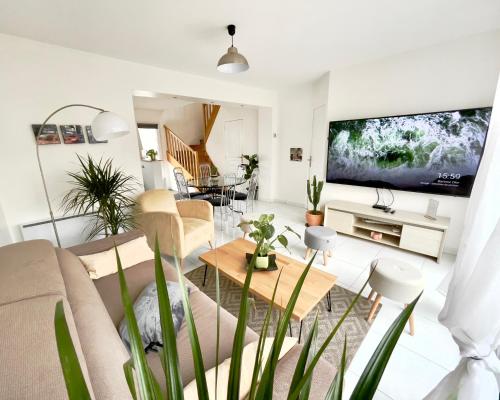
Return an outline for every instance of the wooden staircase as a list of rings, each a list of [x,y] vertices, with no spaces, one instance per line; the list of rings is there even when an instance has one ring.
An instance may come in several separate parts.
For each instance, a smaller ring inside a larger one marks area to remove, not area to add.
[[[166,135],[167,147],[167,160],[175,167],[179,167],[183,169],[187,179],[197,178],[199,174],[199,166],[198,153],[185,143],[170,129],[165,124],[164,126]]]
[[[182,168],[187,178],[191,179],[199,177],[199,164],[206,163],[215,166],[208,154],[206,150],[206,144],[211,132],[221,106],[212,104],[203,104],[204,126],[203,138],[198,145],[189,145],[182,141],[171,129],[164,125],[166,135],[167,149],[167,159],[173,166]]]
[[[206,144],[210,135],[221,106],[213,104],[203,104],[204,120],[204,136],[203,141],[200,141],[200,145],[197,145],[200,162],[202,162],[210,164],[211,168],[216,167],[206,150]]]

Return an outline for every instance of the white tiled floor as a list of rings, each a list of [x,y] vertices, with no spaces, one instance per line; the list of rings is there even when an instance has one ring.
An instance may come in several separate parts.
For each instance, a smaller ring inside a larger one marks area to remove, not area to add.
[[[432,389],[457,363],[459,359],[458,349],[447,330],[438,323],[437,316],[444,303],[444,298],[436,289],[449,271],[454,260],[454,256],[446,254],[440,264],[426,257],[343,235],[339,235],[335,251],[327,267],[316,262],[315,266],[338,276],[337,284],[352,291],[359,291],[368,277],[370,263],[374,258],[389,256],[407,261],[423,270],[426,278],[426,289],[416,308],[415,315],[416,335],[412,337],[406,331],[400,338],[380,383],[376,399],[393,399],[397,400],[420,399]],[[368,360],[387,329],[402,309],[401,305],[384,298],[383,305],[368,334],[352,362],[346,375],[346,395],[352,391]],[[279,203],[256,202],[253,214],[274,213],[277,229],[288,225],[303,236],[304,230],[304,209]],[[216,245],[221,245],[242,235],[239,228],[231,228],[231,221],[224,224],[224,230],[220,229],[219,217],[216,213]],[[305,250],[304,242],[289,234],[291,256],[302,260]],[[186,271],[200,266],[199,255],[208,250],[208,244],[186,258],[184,266]],[[366,288],[365,297],[370,291]],[[317,259],[322,263],[322,256]]]

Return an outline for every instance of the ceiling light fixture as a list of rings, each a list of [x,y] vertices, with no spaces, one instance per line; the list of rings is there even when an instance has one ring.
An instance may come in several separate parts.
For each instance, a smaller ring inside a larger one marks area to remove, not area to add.
[[[224,73],[237,73],[245,71],[249,69],[249,65],[246,59],[243,55],[238,52],[237,48],[233,44],[233,38],[235,34],[236,29],[235,25],[228,25],[227,28],[228,32],[231,37],[231,47],[228,48],[227,53],[222,56],[218,62],[217,66],[217,70]]]

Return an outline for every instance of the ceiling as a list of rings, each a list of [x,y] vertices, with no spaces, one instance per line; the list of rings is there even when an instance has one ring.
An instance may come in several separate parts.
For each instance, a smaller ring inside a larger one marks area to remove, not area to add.
[[[0,0],[0,32],[11,34],[118,58],[245,84],[271,88],[308,81],[331,69],[360,63],[398,53],[500,28],[500,0],[272,0],[234,1],[178,0],[51,0]],[[225,75],[216,71],[216,63],[231,42],[224,27],[231,23],[236,24],[235,46],[249,59],[250,71],[237,75]]]
[[[205,103],[215,104],[215,101],[207,99],[196,98],[184,96],[148,92],[137,90],[134,94],[133,99],[134,109],[143,109],[161,111],[173,108],[184,107],[190,104],[196,103],[200,104]],[[217,104],[227,108],[242,107],[249,109],[257,109],[258,107],[250,105],[216,101]]]

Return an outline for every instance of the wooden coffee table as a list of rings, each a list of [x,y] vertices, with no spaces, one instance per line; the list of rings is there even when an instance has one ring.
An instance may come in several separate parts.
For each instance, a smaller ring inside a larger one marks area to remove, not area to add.
[[[306,267],[303,263],[276,252],[277,271],[257,271],[252,276],[249,291],[257,297],[270,304],[273,292],[280,270],[282,271],[276,294],[274,307],[280,310],[285,310],[293,290],[298,280]],[[256,247],[256,243],[242,239],[236,239],[222,246],[202,254],[199,258],[205,265],[205,273],[203,286],[205,283],[208,266],[214,268],[217,264],[220,273],[243,288],[247,273],[246,266],[246,253],[253,253]],[[303,321],[322,299],[326,297],[328,309],[331,312],[331,301],[330,292],[336,281],[336,276],[320,270],[315,267],[311,267],[305,280],[292,314],[293,319],[300,322],[299,343],[301,335]]]

